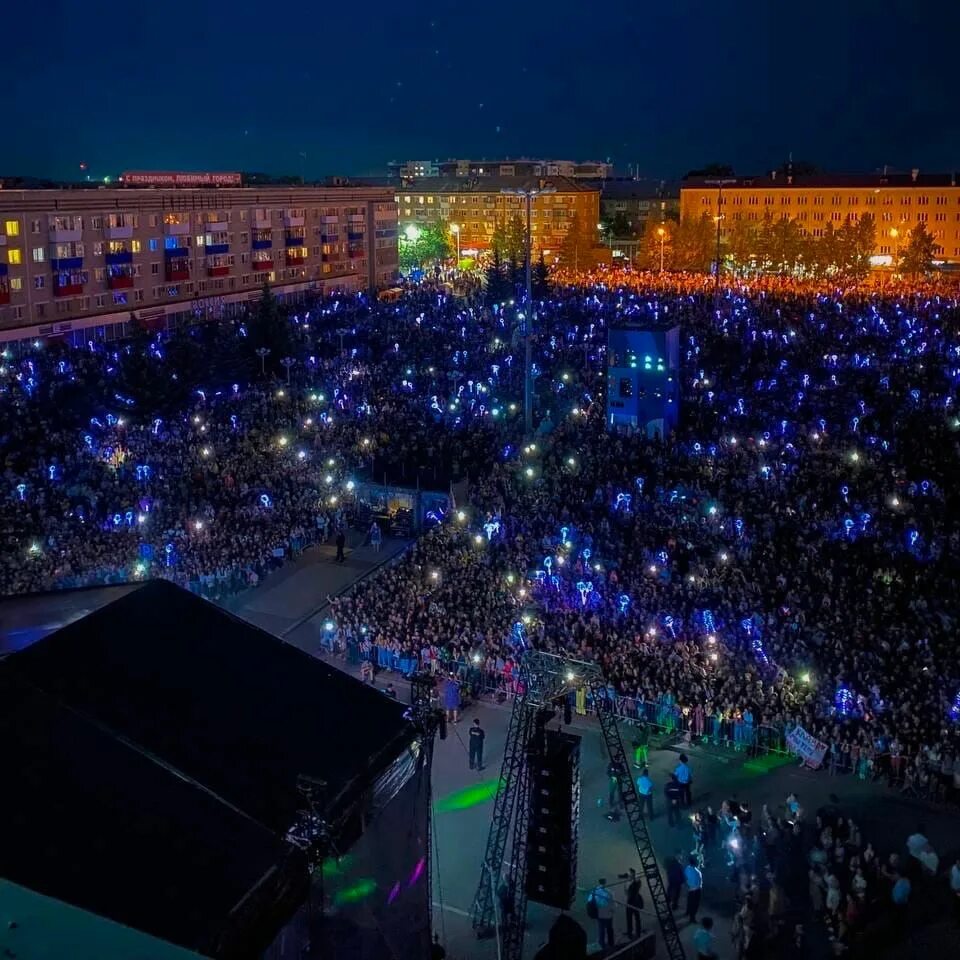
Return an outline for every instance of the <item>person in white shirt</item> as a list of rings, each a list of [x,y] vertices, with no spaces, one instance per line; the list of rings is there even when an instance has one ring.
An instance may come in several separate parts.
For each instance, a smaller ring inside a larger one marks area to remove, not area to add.
[[[654,816],[653,807],[653,794],[654,786],[647,767],[644,767],[636,782],[640,805],[641,816],[652,820]]]
[[[681,804],[688,807],[692,804],[692,775],[687,756],[684,754],[680,754],[679,761],[674,771],[677,780],[681,786],[682,792]]]

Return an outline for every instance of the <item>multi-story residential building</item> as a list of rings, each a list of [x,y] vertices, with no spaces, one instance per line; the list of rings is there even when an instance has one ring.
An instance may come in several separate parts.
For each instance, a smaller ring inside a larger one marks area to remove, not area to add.
[[[409,160],[399,164],[390,164],[391,169],[395,169],[400,178],[405,179],[422,177],[435,177],[440,175],[439,162],[435,160]]]
[[[681,183],[680,206],[682,218],[721,217],[721,237],[725,236],[734,222],[741,221],[761,222],[769,215],[775,219],[796,220],[803,233],[816,238],[822,236],[829,222],[836,230],[847,221],[856,222],[869,213],[876,223],[876,248],[872,263],[878,266],[889,265],[909,231],[922,222],[937,243],[938,255],[944,264],[960,264],[960,187],[954,174],[923,174],[915,170],[908,174],[790,176],[775,172],[765,176],[711,179],[691,178]]]
[[[641,235],[649,222],[658,224],[668,220],[678,220],[680,212],[680,199],[679,184],[665,181],[610,178],[600,183],[601,218],[606,220],[623,219],[629,226],[633,235]]]
[[[487,177],[563,177],[571,179],[602,180],[612,175],[612,164],[607,162],[534,159],[530,158],[485,160],[456,159],[425,161],[408,161],[389,164],[390,170],[402,180],[426,177],[464,178]]]
[[[258,295],[266,281],[281,299],[298,299],[308,293],[376,288],[393,282],[397,269],[397,210],[392,189],[379,187],[309,187],[0,190],[0,339],[63,334],[93,327],[115,334],[133,313],[156,327],[198,310],[229,316],[242,302]]]
[[[520,189],[548,189],[552,191],[535,196],[531,205],[531,230],[534,255],[548,257],[557,253],[575,216],[584,230],[594,233],[599,217],[599,189],[594,186],[559,177],[532,179],[520,177],[487,177],[470,179],[426,178],[400,188],[395,197],[401,233],[412,225],[419,226],[440,223],[459,236],[461,252],[489,250],[496,225],[508,223],[515,215],[525,215],[525,200],[512,191]]]

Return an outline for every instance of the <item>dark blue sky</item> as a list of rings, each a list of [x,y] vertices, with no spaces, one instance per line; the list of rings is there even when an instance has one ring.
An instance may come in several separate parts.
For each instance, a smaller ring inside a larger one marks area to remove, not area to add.
[[[770,0],[670,0],[651,5],[640,0],[438,3],[193,0],[188,3],[8,0],[3,12],[5,84],[0,172],[75,177],[83,160],[97,177],[127,169],[241,169],[300,174],[303,151],[307,177],[336,173],[379,173],[389,159],[538,155],[632,163],[651,176],[673,177],[714,160],[731,162],[739,172],[761,171],[782,162],[789,152],[831,170],[868,170],[884,165],[944,170],[960,168],[960,130],[954,81],[960,49],[960,5],[942,0],[803,0],[790,6]]]

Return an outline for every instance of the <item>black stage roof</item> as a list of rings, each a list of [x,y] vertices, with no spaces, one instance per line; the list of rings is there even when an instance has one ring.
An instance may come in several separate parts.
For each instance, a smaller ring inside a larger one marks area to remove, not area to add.
[[[409,746],[417,734],[403,718],[404,706],[318,660],[163,580],[142,587],[0,662],[0,762],[7,774],[0,804],[0,872],[10,880],[190,948],[217,955],[246,955],[210,945],[239,927],[229,913],[245,895],[244,911],[256,900],[271,901],[266,885],[287,893],[307,874],[302,859],[282,839],[303,806],[296,780],[302,775],[328,783],[325,815],[331,822],[347,815],[370,786]]]
[[[241,903],[259,888],[273,905],[287,897],[290,911],[302,901],[306,887],[306,867],[302,855],[254,821],[91,722],[7,670],[0,671],[0,763],[6,772],[0,795],[0,873],[13,882],[187,948],[209,955],[244,956],[248,949],[263,951],[276,933],[261,921],[248,926]]]
[[[385,769],[415,736],[400,704],[317,659],[162,579],[148,584],[8,658],[10,666],[41,689],[155,755],[278,834],[285,833],[303,804],[295,786],[299,774],[326,781],[331,802],[358,782],[368,782]]]

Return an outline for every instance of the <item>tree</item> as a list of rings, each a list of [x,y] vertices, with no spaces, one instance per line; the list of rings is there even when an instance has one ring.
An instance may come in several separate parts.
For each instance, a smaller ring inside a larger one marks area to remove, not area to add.
[[[801,260],[803,244],[803,240],[798,221],[781,219],[774,222],[769,232],[769,243],[766,251],[770,264],[770,269],[779,274],[789,274],[796,271]]]
[[[491,237],[490,246],[491,253],[497,257],[502,261],[507,258],[507,238],[506,225],[502,220],[498,219],[495,223],[493,233]]]
[[[261,348],[269,349],[272,358],[276,359],[289,354],[292,349],[292,339],[289,322],[282,312],[278,302],[270,289],[269,284],[265,282],[259,299],[248,325],[248,335],[246,339],[249,350],[254,351]]]
[[[876,224],[873,216],[867,213],[852,227],[849,252],[849,264],[851,275],[859,281],[868,275],[870,268],[870,259],[874,252],[876,244]]]
[[[742,273],[750,269],[752,265],[756,262],[758,249],[757,244],[757,229],[750,221],[735,220],[728,231],[727,240],[727,255],[733,264],[735,271]]]
[[[589,269],[593,264],[593,249],[595,237],[592,229],[581,221],[579,214],[575,213],[568,222],[567,230],[561,243],[559,254],[560,261],[563,266],[577,270],[582,269]]]
[[[901,249],[899,270],[914,279],[923,274],[929,273],[932,268],[932,262],[937,253],[937,245],[935,239],[927,230],[925,225],[921,221],[910,231],[906,247]]]
[[[532,268],[532,286],[533,296],[537,299],[542,299],[549,293],[549,271],[545,261],[543,252],[541,248],[539,258]]]
[[[659,272],[661,259],[661,239],[662,241],[664,269],[668,271],[674,268],[675,251],[674,246],[674,238],[679,225],[675,222],[669,221],[661,223],[648,222],[645,228],[639,245],[637,257],[638,266],[642,269],[654,272]],[[663,236],[658,232],[663,229]]]
[[[505,248],[503,252],[504,259],[513,264],[525,264],[526,252],[526,226],[522,214],[516,213],[510,219],[506,225],[505,232]]]
[[[451,254],[451,245],[448,233],[443,223],[431,223],[421,229],[419,237],[419,251],[422,258],[421,262],[447,260]]]
[[[708,273],[715,257],[715,224],[711,218],[705,216],[701,218],[690,218],[680,221],[673,235],[674,256],[671,268],[685,272]]]
[[[485,271],[485,291],[488,302],[493,303],[500,303],[508,299],[510,295],[510,283],[505,274],[504,265],[498,247],[493,246],[491,260]]]

